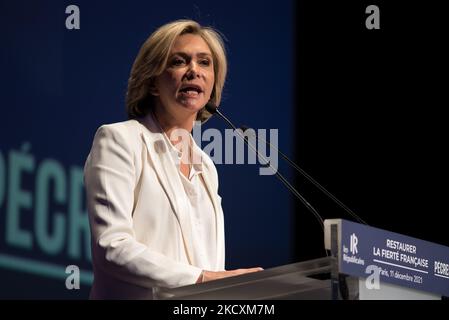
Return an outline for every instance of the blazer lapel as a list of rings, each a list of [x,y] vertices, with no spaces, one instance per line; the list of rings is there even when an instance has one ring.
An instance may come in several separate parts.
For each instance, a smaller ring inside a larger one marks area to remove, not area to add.
[[[217,264],[216,269],[220,269],[220,261],[221,261],[220,257],[224,254],[223,249],[224,251],[224,243],[222,243],[222,239],[224,239],[223,228],[224,223],[222,214],[221,213],[221,204],[219,204],[216,194],[216,190],[213,186],[210,180],[210,174],[208,166],[203,166],[203,172],[202,177],[210,198],[213,204],[215,215],[216,244],[217,252],[216,250],[217,256],[217,260],[216,258]]]
[[[183,189],[182,183],[179,178],[179,174],[168,150],[163,135],[158,127],[151,118],[151,114],[145,118],[145,122],[148,126],[142,134],[148,153],[150,159],[161,184],[167,195],[180,225],[183,236],[184,243],[189,261],[193,265],[195,265],[192,243],[192,231],[190,218],[185,210],[187,207],[186,198],[180,195]]]

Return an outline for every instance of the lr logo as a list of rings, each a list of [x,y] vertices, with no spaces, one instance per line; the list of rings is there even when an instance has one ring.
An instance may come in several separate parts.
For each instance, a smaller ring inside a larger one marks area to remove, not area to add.
[[[353,233],[350,237],[350,250],[353,255],[356,255],[354,254],[358,253],[357,244],[358,246],[358,237]]]

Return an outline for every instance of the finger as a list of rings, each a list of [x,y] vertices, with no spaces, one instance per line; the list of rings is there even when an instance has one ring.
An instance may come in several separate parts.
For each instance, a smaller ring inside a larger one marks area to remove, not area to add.
[[[260,267],[255,267],[253,268],[247,269],[250,270],[252,272],[262,271],[264,269]]]

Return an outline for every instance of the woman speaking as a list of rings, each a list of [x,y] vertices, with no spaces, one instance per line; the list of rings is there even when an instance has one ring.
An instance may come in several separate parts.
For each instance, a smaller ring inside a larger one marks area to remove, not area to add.
[[[131,70],[126,98],[129,121],[100,126],[97,131],[84,170],[88,209],[91,232],[94,279],[91,294],[92,299],[155,299],[158,288],[172,288],[257,271],[262,268],[241,269],[225,271],[224,259],[225,255],[224,226],[221,198],[218,194],[218,176],[213,162],[195,143],[191,133],[195,121],[205,121],[211,116],[204,108],[208,102],[219,105],[227,71],[227,64],[223,42],[219,34],[213,29],[189,20],[180,20],[162,26],[147,39],[141,48]]]

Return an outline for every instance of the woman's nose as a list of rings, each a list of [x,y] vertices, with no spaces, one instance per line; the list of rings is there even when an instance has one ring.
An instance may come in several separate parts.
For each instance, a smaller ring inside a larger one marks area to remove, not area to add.
[[[191,62],[188,69],[187,74],[188,79],[193,79],[201,76],[200,71],[200,70],[197,64],[193,62]]]

